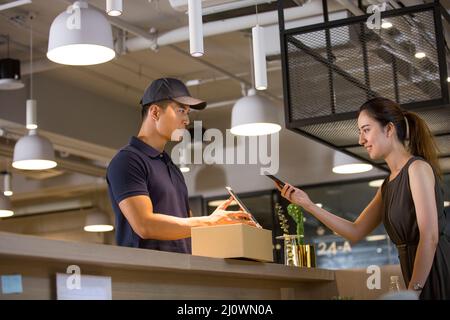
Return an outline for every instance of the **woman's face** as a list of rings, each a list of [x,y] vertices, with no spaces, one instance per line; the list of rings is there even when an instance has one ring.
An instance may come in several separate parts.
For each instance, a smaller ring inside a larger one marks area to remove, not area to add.
[[[379,159],[383,159],[389,151],[389,145],[390,147],[389,138],[390,134],[389,134],[387,126],[383,128],[380,123],[370,116],[367,111],[363,110],[360,114],[358,118],[359,144],[363,146],[367,151],[370,158],[374,160]]]

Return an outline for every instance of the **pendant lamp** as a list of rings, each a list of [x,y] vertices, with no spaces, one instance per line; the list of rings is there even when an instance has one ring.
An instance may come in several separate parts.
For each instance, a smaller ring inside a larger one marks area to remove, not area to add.
[[[363,163],[363,162],[359,160],[349,156],[341,152],[336,151],[334,155],[333,162],[333,167],[332,171],[337,174],[353,174],[365,172],[372,170],[373,166],[367,163]]]
[[[86,1],[76,1],[68,9],[57,16],[50,27],[48,51],[46,56],[52,61],[60,64],[71,65],[93,65],[103,63],[112,60],[115,56],[115,52],[113,48],[113,39],[111,26],[105,16],[101,13],[89,7]]]
[[[98,210],[94,210],[96,211],[89,212],[86,216],[84,231],[89,232],[108,232],[113,230],[114,229],[107,214],[102,211]]]
[[[8,58],[0,59],[0,90],[15,90],[23,88],[25,84],[21,80],[21,76],[20,61],[16,59],[9,58],[10,50],[9,49],[9,36],[6,36],[7,46],[7,56]]]
[[[12,166],[17,169],[26,170],[44,170],[53,168],[57,166],[55,159],[53,145],[48,139],[37,134],[37,130],[30,130],[28,135],[18,140],[14,148],[13,162]]]
[[[33,70],[32,66],[33,56],[33,32],[32,25],[31,23],[30,34],[30,67],[31,71],[30,76],[30,98],[27,102],[26,106],[27,118],[27,129],[33,128],[27,135],[19,139],[15,145],[14,150],[12,166],[17,169],[26,170],[44,170],[56,167],[57,164],[55,160],[54,151],[52,143],[46,138],[38,135],[36,128],[37,128],[36,115],[36,101],[32,99],[33,91]]]
[[[249,89],[248,95],[238,100],[234,106],[233,105],[231,120],[231,133],[235,135],[246,136],[256,136],[273,134],[281,130],[278,108],[267,98],[257,94],[255,89]]]

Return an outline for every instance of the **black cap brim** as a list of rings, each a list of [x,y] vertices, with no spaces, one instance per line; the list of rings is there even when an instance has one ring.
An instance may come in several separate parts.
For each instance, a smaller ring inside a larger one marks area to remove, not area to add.
[[[173,98],[171,99],[179,103],[184,105],[188,105],[190,108],[198,110],[202,110],[206,108],[207,104],[205,101],[195,98],[188,96],[180,96],[182,97]]]

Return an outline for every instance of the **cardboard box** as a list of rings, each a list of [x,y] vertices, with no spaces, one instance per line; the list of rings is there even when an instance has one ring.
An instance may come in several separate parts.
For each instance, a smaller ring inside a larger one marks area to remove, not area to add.
[[[268,262],[273,262],[273,256],[272,233],[270,230],[261,229],[243,224],[232,224],[230,225],[223,225],[192,228],[191,232],[192,250],[193,255],[221,258],[242,258]]]

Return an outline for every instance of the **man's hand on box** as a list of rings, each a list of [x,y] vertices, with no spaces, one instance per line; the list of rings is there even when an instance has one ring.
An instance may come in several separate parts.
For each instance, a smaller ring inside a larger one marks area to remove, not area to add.
[[[256,225],[251,218],[249,214],[248,214],[243,211],[228,211],[226,210],[233,201],[232,197],[231,197],[216,208],[216,210],[209,216],[211,225],[233,224],[242,223],[247,224],[252,226],[256,226]]]

